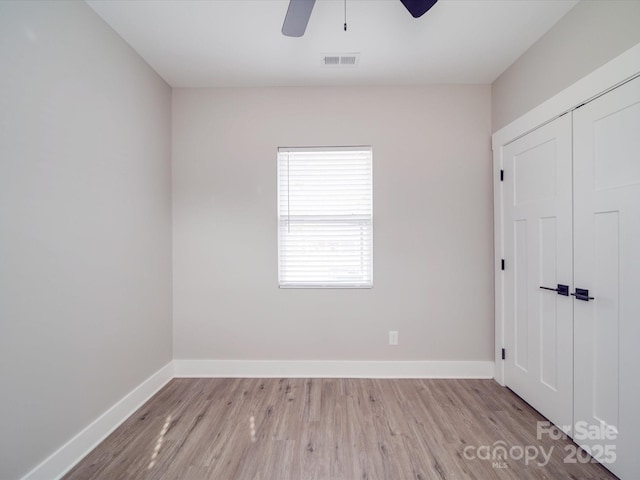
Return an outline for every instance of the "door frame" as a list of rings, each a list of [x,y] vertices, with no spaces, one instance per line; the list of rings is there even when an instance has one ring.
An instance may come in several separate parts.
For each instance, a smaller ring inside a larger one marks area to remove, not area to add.
[[[618,86],[640,75],[640,42],[636,45],[573,84],[496,132],[492,136],[494,195],[494,280],[495,302],[495,360],[494,379],[504,387],[504,363],[501,356],[504,343],[504,276],[501,269],[501,261],[503,257],[503,187],[500,181],[500,172],[503,167],[503,150],[506,145],[566,113],[600,96]]]

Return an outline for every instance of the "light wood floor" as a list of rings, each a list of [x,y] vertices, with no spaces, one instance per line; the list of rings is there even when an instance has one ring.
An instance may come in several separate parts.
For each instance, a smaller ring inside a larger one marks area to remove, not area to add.
[[[616,479],[599,464],[563,462],[573,445],[569,440],[536,439],[536,422],[544,420],[539,414],[511,392],[491,380],[381,380],[359,379],[174,379],[68,473],[65,479],[296,480],[368,480],[539,479]],[[501,442],[517,457],[524,447],[554,449],[548,465],[539,466],[542,456],[526,465],[524,459],[507,458],[503,463],[476,458]]]

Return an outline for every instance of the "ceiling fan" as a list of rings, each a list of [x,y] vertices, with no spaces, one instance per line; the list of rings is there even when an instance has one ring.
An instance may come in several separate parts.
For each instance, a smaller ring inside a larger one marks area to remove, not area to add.
[[[282,28],[282,32],[285,36],[300,37],[304,35],[308,22],[316,0],[290,0],[284,23]],[[428,11],[438,0],[400,0],[414,18],[418,18]]]

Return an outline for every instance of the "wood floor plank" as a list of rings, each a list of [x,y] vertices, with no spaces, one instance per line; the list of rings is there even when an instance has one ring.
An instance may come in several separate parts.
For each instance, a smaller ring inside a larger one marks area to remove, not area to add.
[[[537,422],[546,420],[512,392],[491,380],[314,379],[174,379],[136,412],[69,472],[63,479],[128,480],[356,480],[547,480],[551,479],[608,480],[616,478],[600,465],[591,463],[566,463],[567,449],[577,448],[569,439],[537,438]],[[513,455],[500,461],[482,456],[497,444],[512,448],[551,452],[548,462],[543,464]]]

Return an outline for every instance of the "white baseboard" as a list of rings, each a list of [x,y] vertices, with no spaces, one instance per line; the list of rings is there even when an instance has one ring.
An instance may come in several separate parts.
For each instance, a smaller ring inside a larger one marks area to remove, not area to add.
[[[21,480],[52,480],[60,478],[93,449],[152,396],[173,378],[173,363],[169,363],[152,375],[60,448],[25,476]]]
[[[174,377],[212,377],[311,378],[315,377],[338,378],[476,378],[489,379],[494,377],[494,361],[267,361],[245,360],[173,360],[147,379],[55,452],[22,478],[22,480],[58,480],[92,450],[142,405]]]
[[[476,378],[489,379],[494,377],[494,361],[275,361],[241,360],[174,360],[174,377],[220,377],[311,378],[315,377],[336,378]]]

